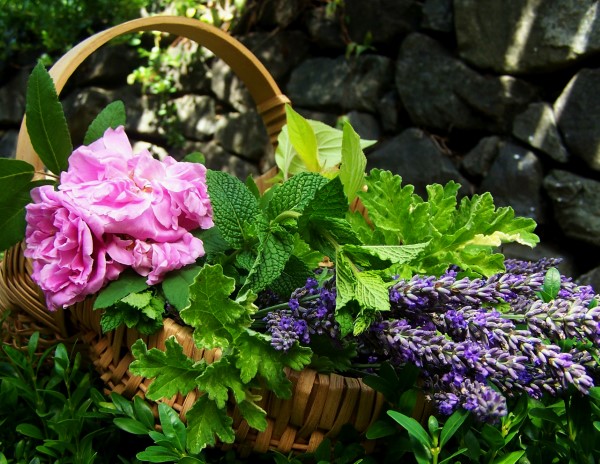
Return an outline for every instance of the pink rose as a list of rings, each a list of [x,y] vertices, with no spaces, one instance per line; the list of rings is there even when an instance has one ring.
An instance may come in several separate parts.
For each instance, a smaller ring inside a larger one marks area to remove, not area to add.
[[[107,246],[108,253],[118,262],[126,266],[130,266],[139,274],[147,277],[148,286],[161,282],[167,272],[178,269],[186,265],[194,263],[198,257],[204,255],[203,242],[188,232],[179,240],[175,242],[159,243],[151,243],[139,240],[129,240],[113,236]]]
[[[32,259],[33,265],[32,279],[38,284],[45,294],[47,305],[50,310],[69,306],[100,290],[108,281],[116,279],[124,267],[107,257],[106,248],[102,240],[102,226],[97,222],[86,222],[77,208],[64,193],[55,190],[50,186],[42,186],[32,190],[31,194],[34,202],[27,206],[26,218],[27,222],[25,256]]]

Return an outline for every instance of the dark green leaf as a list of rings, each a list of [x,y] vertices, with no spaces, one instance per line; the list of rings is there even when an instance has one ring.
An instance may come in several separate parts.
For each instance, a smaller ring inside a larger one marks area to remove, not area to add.
[[[397,427],[387,421],[381,420],[377,420],[374,424],[370,426],[366,433],[366,437],[371,440],[373,440],[393,435],[397,432]]]
[[[0,158],[0,204],[7,203],[12,197],[15,191],[19,191],[28,187],[33,176],[34,172],[34,167],[28,163],[24,161],[12,159]]]
[[[462,409],[459,409],[452,414],[446,421],[442,429],[440,436],[440,446],[443,447],[448,441],[456,432],[464,422],[468,416],[468,412]]]
[[[429,449],[432,445],[431,437],[427,433],[425,429],[414,419],[403,414],[397,411],[390,410],[386,413],[399,424],[406,429],[410,436],[415,438],[420,444]]]
[[[521,457],[525,454],[524,450],[520,451],[515,451],[508,454],[500,457],[494,460],[492,464],[514,464],[518,462]]]
[[[26,184],[19,190],[12,192],[11,196],[4,202],[0,202],[0,229],[2,232],[0,235],[0,250],[4,250],[24,239],[26,224],[25,217],[25,206],[31,202],[30,191],[31,184]]]
[[[137,459],[153,463],[177,462],[179,458],[179,455],[172,451],[164,447],[160,446],[148,446],[143,452],[137,453],[136,457]]]
[[[279,215],[287,211],[302,212],[307,205],[315,196],[318,190],[328,183],[328,180],[324,177],[314,173],[299,173],[281,185],[273,194],[269,203],[267,210],[270,219],[274,219]]]
[[[130,418],[115,418],[113,421],[116,426],[125,431],[132,434],[137,435],[148,435],[149,429],[145,425],[138,421]]]
[[[21,434],[26,436],[40,440],[44,440],[44,436],[41,430],[35,425],[26,423],[16,425],[16,431]]]
[[[84,138],[84,145],[88,145],[104,136],[105,131],[110,128],[115,129],[126,124],[126,114],[124,102],[118,100],[112,102],[105,107],[92,122],[87,131]]]
[[[205,164],[206,160],[205,155],[200,152],[193,152],[188,154],[184,157],[182,161],[187,162],[189,162],[201,164]]]
[[[183,452],[185,449],[187,438],[187,431],[185,425],[174,410],[165,403],[159,403],[158,407],[160,423],[165,436],[169,438],[172,445],[178,450]]]
[[[110,283],[103,289],[99,292],[94,304],[94,309],[98,309],[107,308],[113,305],[131,293],[141,292],[142,291],[149,287],[146,282],[146,278],[132,271],[122,273],[117,280]]]
[[[68,169],[68,158],[73,150],[72,144],[64,113],[51,77],[40,61],[34,69],[28,81],[26,103],[26,125],[34,149],[46,167],[57,175]]]

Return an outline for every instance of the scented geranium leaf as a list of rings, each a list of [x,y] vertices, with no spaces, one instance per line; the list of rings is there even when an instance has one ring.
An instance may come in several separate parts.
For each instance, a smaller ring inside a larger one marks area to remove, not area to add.
[[[193,264],[178,270],[169,272],[161,284],[163,292],[167,301],[179,311],[186,307],[189,303],[189,286],[193,283],[194,279],[200,271],[201,267],[197,265]]]
[[[241,248],[246,240],[245,230],[247,225],[255,222],[259,213],[258,202],[256,198],[240,180],[226,172],[207,170],[207,184],[213,210],[213,219],[223,238],[232,248]]]
[[[303,162],[309,172],[320,172],[320,163],[318,157],[317,140],[313,129],[306,119],[292,109],[290,105],[286,105],[287,128],[290,142],[294,148],[297,154]]]
[[[126,124],[126,115],[125,106],[123,102],[119,100],[110,103],[97,115],[88,128],[84,137],[84,145],[88,145],[101,138],[102,138],[106,130],[110,128],[115,129]]]
[[[132,271],[125,271],[120,275],[118,279],[110,283],[103,289],[99,293],[93,305],[94,309],[99,309],[106,308],[113,305],[131,293],[141,292],[150,287],[146,284],[146,278]]]
[[[267,212],[270,219],[274,219],[279,215],[287,211],[302,212],[306,206],[314,197],[319,189],[329,182],[326,178],[318,174],[310,173],[299,173],[281,185],[273,194],[268,205]]]
[[[191,453],[198,453],[207,446],[213,446],[216,442],[216,435],[223,443],[233,443],[235,436],[232,426],[233,420],[227,414],[226,410],[219,408],[214,401],[210,400],[207,395],[201,395],[195,402],[191,409],[187,411],[186,416],[188,425],[187,432],[187,447]]]
[[[313,273],[309,267],[302,261],[293,254],[287,261],[283,270],[277,278],[270,284],[269,288],[283,298],[288,298],[291,293],[296,289],[303,286],[306,282],[307,279],[313,275]]]
[[[165,352],[155,348],[147,350],[146,344],[141,340],[136,341],[132,346],[131,351],[135,359],[130,366],[131,372],[135,375],[154,379],[149,388],[146,395],[150,400],[158,400],[162,398],[169,398],[179,393],[184,395],[196,388],[196,378],[202,373],[206,366],[204,363],[196,363],[183,353],[183,348],[172,335],[165,342]]]
[[[339,176],[344,187],[344,192],[350,204],[356,197],[358,191],[361,190],[364,184],[365,170],[367,161],[360,145],[360,138],[349,123],[345,123],[343,129],[343,135],[341,163],[339,172]]]
[[[72,144],[65,116],[52,79],[40,60],[33,70],[28,81],[26,101],[26,126],[34,149],[44,164],[49,170],[57,175],[68,168],[68,158],[73,150]]]
[[[237,405],[242,415],[247,422],[250,427],[259,431],[263,431],[267,428],[266,412],[261,408],[253,401],[243,400],[245,401],[238,402]]]
[[[295,370],[301,370],[311,362],[311,349],[295,344],[287,353],[275,351],[271,345],[269,336],[248,330],[237,339],[236,367],[240,370],[240,378],[246,384],[259,374],[265,382],[266,386],[281,398],[289,398],[291,394],[291,382],[285,377],[284,367],[289,367]]]
[[[256,293],[264,289],[279,277],[291,255],[294,245],[295,239],[293,235],[280,225],[272,222],[266,234],[259,236],[260,242],[256,259],[240,292],[244,292],[249,289]]]
[[[206,392],[211,400],[215,402],[219,408],[224,408],[229,396],[229,389],[233,394],[237,402],[244,401],[246,395],[245,390],[245,386],[240,379],[240,371],[233,365],[232,365],[227,357],[222,357],[221,359],[207,366],[202,374],[196,378],[196,382],[200,390]]]
[[[371,271],[355,272],[354,275],[356,280],[355,289],[355,297],[359,304],[363,310],[380,311],[390,311],[390,305],[388,287],[378,274]]]
[[[184,322],[194,328],[194,340],[198,346],[210,348],[219,347],[226,347],[252,322],[249,313],[249,309],[234,301],[229,297],[235,288],[235,280],[223,274],[223,268],[219,265],[205,265],[196,277],[189,290],[189,306],[180,311],[180,315]]]

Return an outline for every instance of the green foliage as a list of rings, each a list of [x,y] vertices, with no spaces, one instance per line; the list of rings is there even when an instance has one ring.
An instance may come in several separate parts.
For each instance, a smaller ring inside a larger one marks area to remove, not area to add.
[[[54,1],[38,0],[5,0],[0,3],[0,61],[8,61],[19,53],[34,51],[39,54],[46,53],[52,56],[60,55],[76,43],[97,31],[103,30],[109,26],[139,16],[140,8],[152,2],[148,0],[58,0]]]
[[[111,103],[104,109],[99,114],[91,123],[84,137],[84,145],[88,145],[102,137],[107,128],[111,128],[115,129],[119,126],[124,126],[126,123],[126,116],[124,103],[121,101],[116,101]]]
[[[99,406],[102,396],[93,386],[93,377],[82,367],[80,355],[70,356],[65,345],[59,344],[38,355],[39,334],[34,332],[24,350],[18,350],[9,345],[3,345],[0,356],[0,462],[15,463],[29,462],[50,463],[113,463],[129,456],[122,446],[118,430],[111,423],[112,417],[99,411]]]

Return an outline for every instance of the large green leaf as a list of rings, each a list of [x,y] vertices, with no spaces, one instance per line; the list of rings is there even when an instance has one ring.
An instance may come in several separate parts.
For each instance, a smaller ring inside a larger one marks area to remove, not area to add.
[[[141,292],[149,287],[146,282],[146,278],[132,271],[126,271],[120,275],[118,279],[110,283],[103,289],[99,292],[94,304],[94,309],[99,309],[106,308],[113,305],[131,293]]]
[[[221,265],[205,265],[195,279],[190,288],[189,298],[190,304],[179,313],[184,322],[194,328],[194,338],[197,345],[201,347],[226,347],[252,322],[249,309],[230,298],[235,288],[235,280],[224,275]]]
[[[25,184],[18,190],[11,192],[12,194],[0,203],[0,236],[0,250],[4,250],[9,248],[23,239],[25,235],[26,224],[25,215],[25,206],[31,202],[30,191],[30,184]]]
[[[10,202],[12,197],[16,191],[20,191],[29,186],[30,181],[33,177],[34,171],[34,167],[28,163],[24,161],[12,159],[0,158],[0,204],[6,203]]]
[[[215,435],[225,443],[233,443],[235,436],[232,426],[233,420],[227,414],[225,410],[218,408],[214,401],[210,400],[207,395],[202,395],[196,401],[193,406],[186,414],[188,425],[187,441],[188,449],[193,453],[198,453],[207,446],[215,445],[216,441]]]
[[[422,445],[427,448],[430,448],[432,445],[432,441],[431,437],[427,434],[426,430],[420,425],[418,421],[401,413],[397,411],[390,410],[386,413],[399,424],[406,429],[409,435],[413,437]]]
[[[84,144],[88,145],[102,137],[107,129],[111,128],[115,129],[120,126],[124,126],[126,122],[125,104],[121,101],[114,101],[106,106],[91,123],[84,137]]]
[[[315,172],[320,172],[320,165],[318,156],[317,141],[314,131],[308,121],[292,109],[290,105],[286,105],[285,110],[286,108],[287,125],[290,141],[294,148],[306,167],[308,171]]]
[[[246,239],[246,232],[248,225],[256,222],[259,214],[258,202],[256,198],[240,180],[224,172],[208,170],[207,175],[207,184],[213,210],[213,216],[215,224],[218,228],[224,240],[233,248],[241,248]]]
[[[360,144],[360,137],[347,122],[343,128],[343,136],[341,154],[341,164],[339,172],[339,176],[344,187],[344,191],[350,204],[355,199],[358,191],[360,191],[365,183],[365,170],[367,162],[366,158],[362,151]]]
[[[196,377],[202,373],[205,368],[205,364],[194,364],[194,361],[183,353],[183,349],[173,336],[165,340],[165,352],[155,348],[148,350],[143,340],[137,340],[132,346],[131,351],[136,360],[131,363],[130,370],[135,375],[154,379],[146,395],[149,399],[156,400],[163,398],[169,398],[178,393],[185,395],[196,387]]]
[[[200,390],[207,393],[210,399],[216,403],[219,408],[224,408],[229,396],[229,390],[238,402],[245,400],[246,395],[245,386],[241,379],[239,370],[233,365],[227,357],[224,357],[219,360],[207,366],[203,373],[196,379],[197,384]]]
[[[30,77],[27,88],[26,107],[26,125],[34,149],[46,167],[52,172],[58,174],[68,169],[68,158],[73,150],[71,139],[63,109],[58,97],[53,81],[43,64],[39,62],[34,69]]]

